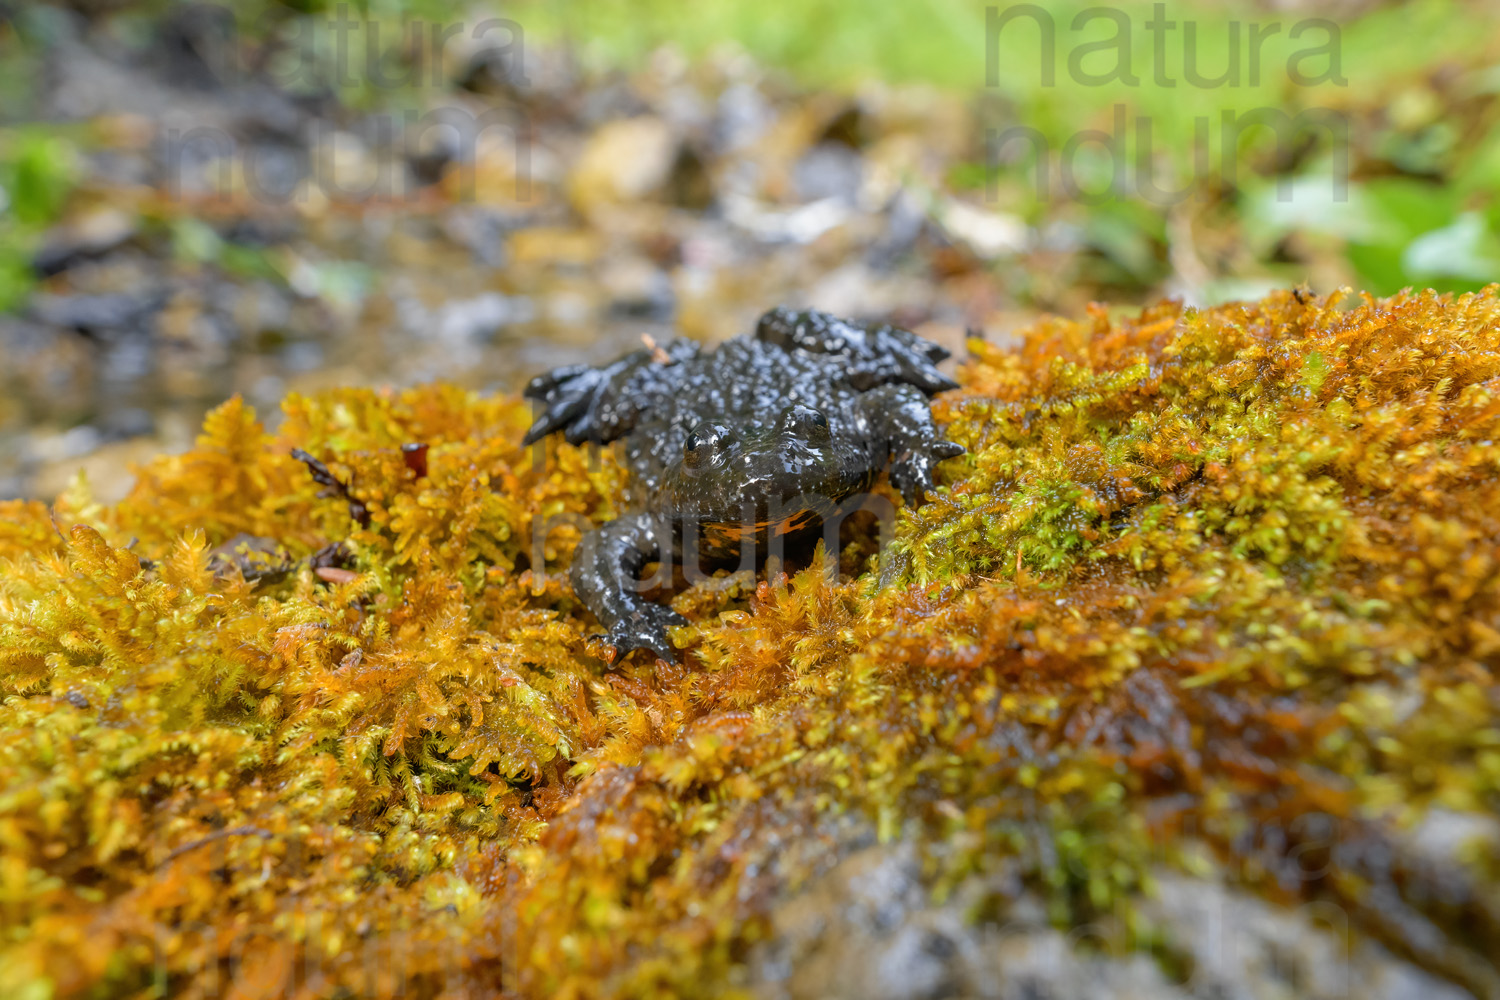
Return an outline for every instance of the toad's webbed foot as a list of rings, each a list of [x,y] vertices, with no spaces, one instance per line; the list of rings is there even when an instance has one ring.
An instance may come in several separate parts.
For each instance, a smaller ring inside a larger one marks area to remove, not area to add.
[[[759,340],[777,344],[787,350],[802,350],[810,353],[843,355],[849,359],[849,383],[862,391],[891,382],[914,386],[929,395],[955,388],[958,384],[934,366],[950,355],[946,349],[909,331],[888,325],[872,325],[857,323],[816,311],[796,311],[779,307],[764,314],[758,322],[755,335]]]
[[[908,504],[915,505],[923,497],[934,490],[933,470],[942,461],[964,454],[966,448],[951,441],[937,439],[898,454],[891,467],[890,474],[891,483],[902,493]]]
[[[646,587],[638,577],[646,564],[657,559],[669,537],[669,529],[650,514],[640,513],[621,517],[584,536],[574,555],[570,575],[574,592],[607,629],[606,640],[614,648],[616,661],[635,649],[647,649],[663,659],[674,660],[674,651],[667,635],[667,628],[688,623],[670,608],[647,600],[642,594]]]
[[[650,400],[664,398],[671,393],[670,383],[676,376],[675,366],[698,355],[698,344],[678,337],[662,347],[635,351],[600,369],[582,365],[563,366],[531,380],[523,392],[524,397],[541,401],[545,406],[522,441],[527,446],[561,428],[568,443],[579,444],[589,440],[605,444],[628,432]]]
[[[667,634],[668,628],[688,624],[687,619],[667,606],[646,602],[609,627],[604,639],[615,651],[615,662],[637,649],[647,649],[660,659],[672,661],[677,657]]]
[[[925,397],[914,387],[902,384],[884,385],[863,395],[860,400],[866,417],[888,446],[891,456],[890,479],[909,504],[913,506],[934,489],[933,471],[940,462],[964,454],[965,447],[944,438],[933,422]]]

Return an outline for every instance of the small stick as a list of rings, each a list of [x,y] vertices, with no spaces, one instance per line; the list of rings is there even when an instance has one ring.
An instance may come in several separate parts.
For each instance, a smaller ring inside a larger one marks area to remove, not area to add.
[[[672,364],[673,360],[669,354],[661,348],[652,336],[648,333],[642,333],[641,338],[642,341],[651,353],[653,362],[664,365]]]
[[[216,831],[175,849],[169,853],[157,867],[162,867],[181,855],[217,840],[233,836],[256,835],[264,839],[269,839],[274,836],[272,832],[263,828],[247,825]]]

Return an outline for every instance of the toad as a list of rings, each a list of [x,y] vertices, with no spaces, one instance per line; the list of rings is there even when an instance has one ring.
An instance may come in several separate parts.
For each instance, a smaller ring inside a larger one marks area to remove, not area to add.
[[[759,563],[775,546],[814,531],[862,497],[887,467],[892,483],[913,506],[932,490],[934,466],[965,451],[943,437],[932,421],[928,398],[957,384],[934,366],[949,354],[940,346],[901,328],[842,320],[825,313],[777,308],[761,317],[753,334],[729,340],[710,352],[683,338],[635,351],[604,367],[565,366],[531,380],[524,395],[541,403],[540,414],[524,439],[529,445],[558,430],[573,444],[623,440],[629,479],[625,513],[583,537],[569,571],[574,592],[604,626],[616,659],[642,647],[667,660],[674,658],[667,628],[687,623],[681,615],[644,597],[640,575],[648,563],[719,565],[750,556]]]

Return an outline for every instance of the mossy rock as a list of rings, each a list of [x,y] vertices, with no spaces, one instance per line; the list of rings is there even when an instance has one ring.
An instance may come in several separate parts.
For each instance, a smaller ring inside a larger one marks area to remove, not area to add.
[[[935,413],[969,454],[946,465],[944,489],[920,510],[903,510],[886,552],[856,539],[857,574],[834,575],[827,556],[765,580],[699,584],[672,598],[696,624],[678,631],[684,662],[604,664],[563,574],[581,526],[613,516],[623,474],[613,456],[554,443],[523,450],[526,407],[441,386],[291,397],[273,435],[236,399],[213,411],[194,450],[153,461],[118,506],[94,505],[82,483],[52,505],[7,501],[0,512],[0,987],[7,996],[192,995],[617,996],[734,994],[766,987],[754,970],[806,888],[864,849],[898,851],[925,897],[983,924],[1029,900],[1055,929],[1110,928],[1088,942],[1099,955],[1140,953],[1165,970],[1187,954],[1158,921],[1164,876],[1237,883],[1273,907],[1325,903],[1347,916],[1350,932],[1480,996],[1500,996],[1500,899],[1492,844],[1500,789],[1500,289],[1456,297],[1417,292],[1384,300],[1291,293],[1199,311],[1164,302],[1133,316],[1043,320],[1009,347],[978,341]],[[1434,817],[1458,817],[1459,837],[1424,837]],[[292,449],[326,464],[322,487]]]

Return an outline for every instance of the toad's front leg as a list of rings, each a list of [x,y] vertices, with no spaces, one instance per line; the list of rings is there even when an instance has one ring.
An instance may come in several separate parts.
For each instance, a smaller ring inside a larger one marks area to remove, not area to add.
[[[927,397],[919,389],[907,384],[892,383],[880,386],[860,396],[860,407],[871,433],[888,448],[891,459],[890,480],[912,506],[934,488],[933,471],[940,461],[964,454],[965,447],[945,439],[932,420]]]
[[[662,520],[644,512],[621,517],[584,536],[574,555],[569,576],[575,593],[607,629],[607,641],[615,650],[615,660],[638,648],[648,649],[662,659],[675,659],[666,629],[688,622],[670,608],[644,599],[640,573],[647,563],[657,559],[671,540],[670,530]]]

